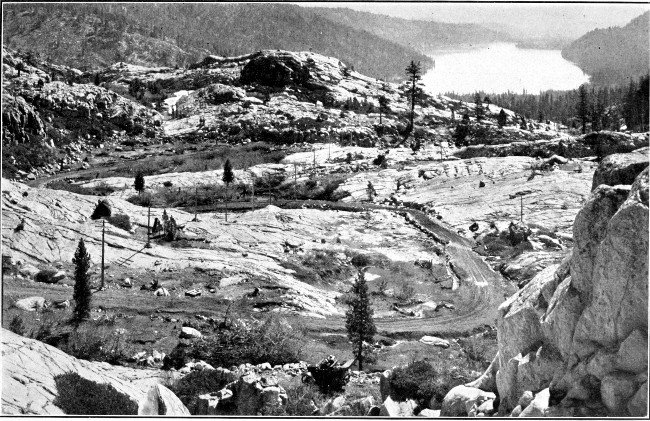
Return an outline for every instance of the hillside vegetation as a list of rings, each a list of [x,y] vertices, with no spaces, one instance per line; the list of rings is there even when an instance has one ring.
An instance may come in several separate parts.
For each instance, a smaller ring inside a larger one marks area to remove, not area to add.
[[[562,50],[562,56],[566,59],[574,62],[592,77],[592,82],[596,84],[604,84],[627,83],[631,79],[635,79],[647,73],[650,58],[648,41],[649,37],[650,11],[634,19],[624,27],[610,27],[606,29],[597,29],[589,32]]]
[[[7,6],[3,19],[5,42],[11,48],[28,49],[43,55],[50,61],[86,70],[95,69],[120,61],[149,66],[181,66],[197,61],[208,54],[239,55],[262,49],[308,50],[339,58],[359,71],[376,77],[395,78],[403,73],[404,64],[412,60],[421,61],[425,68],[433,64],[429,58],[414,50],[356,27],[330,20],[302,7],[276,4],[149,4],[25,5]]]

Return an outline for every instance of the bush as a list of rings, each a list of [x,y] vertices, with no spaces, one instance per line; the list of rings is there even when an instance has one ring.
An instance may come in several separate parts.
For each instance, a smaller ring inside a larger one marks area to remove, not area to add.
[[[179,344],[165,360],[165,368],[173,367],[179,369],[190,359],[202,360],[216,367],[238,365],[245,363],[258,364],[265,362],[275,365],[280,365],[297,362],[301,360],[304,337],[298,332],[294,332],[290,327],[275,318],[271,317],[264,321],[256,321],[244,322],[240,320],[229,320],[212,335],[199,342],[194,342],[188,346]]]
[[[129,216],[124,214],[117,214],[107,218],[108,222],[113,225],[126,231],[130,231],[132,227]]]
[[[308,384],[299,384],[295,387],[285,387],[286,392],[288,397],[287,404],[285,408],[285,412],[287,416],[312,416],[314,411],[314,405],[320,408],[326,400],[323,394],[315,386]]]
[[[127,347],[125,338],[121,335],[115,334],[114,329],[110,326],[101,326],[93,323],[84,325],[64,335],[61,341],[56,346],[66,353],[80,359],[91,361],[108,362],[112,364],[117,364],[129,358],[131,349]]]
[[[19,335],[24,336],[25,332],[25,328],[22,317],[19,315],[15,315],[17,316],[14,316],[9,325],[9,329],[10,331]]]
[[[391,393],[391,397],[396,400],[401,401],[412,399],[416,400],[421,407],[428,407],[431,399],[435,397],[437,401],[441,403],[445,395],[451,388],[449,384],[449,378],[439,373],[428,363],[424,361],[417,361],[410,364],[406,367],[400,367],[393,370],[389,379]]]
[[[58,375],[54,377],[58,394],[54,400],[54,404],[63,410],[66,414],[73,415],[138,415],[138,404],[127,395],[118,391],[111,384],[102,384],[83,378],[76,373],[69,373]]]

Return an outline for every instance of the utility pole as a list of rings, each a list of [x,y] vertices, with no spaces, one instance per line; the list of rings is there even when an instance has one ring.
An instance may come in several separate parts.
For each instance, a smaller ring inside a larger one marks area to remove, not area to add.
[[[148,216],[147,235],[147,242],[145,246],[147,248],[151,248],[150,238],[151,234],[150,218],[151,214],[151,206],[149,203],[148,212]]]
[[[297,163],[294,163],[294,201],[296,200],[297,192]]]
[[[101,285],[100,290],[104,290],[105,282],[105,228],[105,219],[102,219],[102,246],[101,267]]]
[[[195,222],[198,222],[197,207],[198,209],[198,187],[195,187],[195,212],[194,219],[191,221]]]

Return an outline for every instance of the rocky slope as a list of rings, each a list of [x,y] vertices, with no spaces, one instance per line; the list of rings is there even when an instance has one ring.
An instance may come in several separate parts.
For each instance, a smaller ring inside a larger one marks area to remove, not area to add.
[[[65,415],[64,410],[57,405],[57,398],[63,396],[63,392],[57,389],[57,376],[69,373],[75,373],[83,379],[112,386],[127,401],[133,402],[137,411],[134,415],[189,415],[188,411],[178,399],[161,384],[170,378],[170,374],[159,370],[141,369],[134,369],[77,359],[68,355],[56,348],[35,340],[22,337],[2,328],[2,415],[22,415]],[[163,402],[163,411],[159,412],[158,402]],[[101,395],[96,395],[96,399],[102,399]]]
[[[490,368],[476,381],[467,385],[484,391],[497,393],[500,399],[498,413],[516,416],[647,416],[648,318],[648,169],[643,169],[633,158],[612,156],[602,163],[594,180],[594,188],[587,202],[578,214],[573,227],[574,247],[572,255],[559,265],[552,265],[543,270],[524,288],[501,304],[497,321],[499,350]],[[628,174],[624,179],[631,181],[633,172],[637,174],[632,184],[621,184],[620,173]],[[453,402],[462,391],[452,391],[446,398]],[[471,404],[459,412],[466,414]]]
[[[25,55],[21,55],[3,48],[3,123],[2,127],[3,141],[3,174],[14,176],[24,176],[34,168],[33,176],[69,168],[70,164],[83,158],[81,153],[90,151],[93,147],[102,146],[104,142],[138,138],[145,139],[159,135],[162,119],[158,113],[142,105],[101,87],[90,84],[78,84],[73,82],[82,73],[73,69],[28,60]]]

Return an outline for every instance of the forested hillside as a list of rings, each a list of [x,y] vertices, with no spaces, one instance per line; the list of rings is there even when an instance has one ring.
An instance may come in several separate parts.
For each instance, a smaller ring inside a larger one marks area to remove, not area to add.
[[[563,57],[575,63],[591,76],[592,82],[601,85],[605,84],[628,83],[632,78],[636,78],[648,72],[650,56],[649,51],[650,21],[650,11],[634,19],[624,27],[610,27],[606,29],[598,29],[589,32],[563,49],[562,53]]]
[[[31,50],[54,62],[84,69],[91,69],[122,61],[145,65],[181,66],[196,61],[207,54],[236,55],[263,49],[309,50],[338,58],[362,73],[377,77],[393,78],[401,76],[406,65],[410,60],[421,61],[425,68],[432,64],[431,60],[415,50],[355,27],[332,21],[299,6],[279,4],[164,4],[15,4],[5,6],[3,21],[5,44],[12,48]]]
[[[507,34],[475,24],[454,24],[431,21],[402,19],[379,14],[357,11],[345,8],[310,8],[313,12],[330,20],[367,31],[383,38],[391,40],[399,44],[424,52],[431,52],[436,49],[462,45],[486,43],[498,41],[510,41],[511,37]]]

